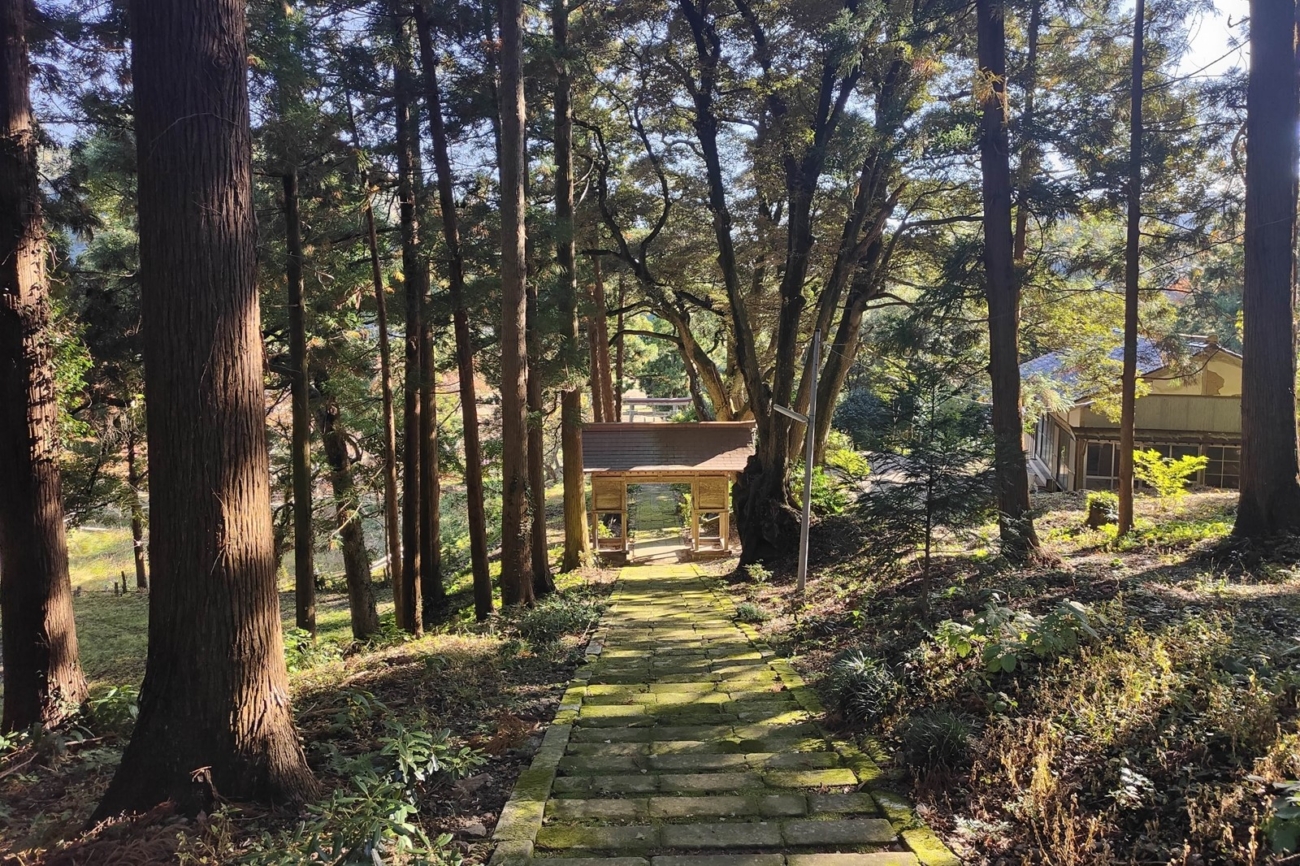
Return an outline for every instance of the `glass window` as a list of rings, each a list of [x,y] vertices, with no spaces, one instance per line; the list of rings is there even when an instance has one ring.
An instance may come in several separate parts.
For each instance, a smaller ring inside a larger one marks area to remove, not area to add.
[[[1110,489],[1115,486],[1117,478],[1117,447],[1111,443],[1094,443],[1087,443],[1085,454],[1085,479],[1084,488],[1089,489]]]
[[[1240,448],[1235,446],[1206,446],[1205,455],[1210,459],[1204,474],[1204,482],[1207,486],[1234,489],[1239,486],[1240,464]]]

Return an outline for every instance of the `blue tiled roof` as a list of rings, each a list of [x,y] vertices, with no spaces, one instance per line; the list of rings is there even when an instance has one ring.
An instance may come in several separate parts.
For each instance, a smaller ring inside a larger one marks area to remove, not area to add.
[[[1034,377],[1049,378],[1066,390],[1078,387],[1078,372],[1066,367],[1066,352],[1053,352],[1023,363],[1020,367],[1022,381]],[[1168,362],[1156,342],[1146,337],[1138,336],[1138,375],[1145,375],[1155,372],[1166,366]],[[1183,338],[1189,354],[1200,354],[1212,345],[1207,339],[1194,338]],[[1123,360],[1123,348],[1121,344],[1108,353],[1109,359],[1119,362]]]

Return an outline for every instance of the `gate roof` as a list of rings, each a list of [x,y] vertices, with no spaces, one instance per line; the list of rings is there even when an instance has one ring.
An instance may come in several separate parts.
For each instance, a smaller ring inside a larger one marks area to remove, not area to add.
[[[657,423],[634,423],[630,422],[585,424],[583,430],[583,465],[586,473],[651,472],[662,473],[741,472],[754,451],[754,421],[739,422]]]

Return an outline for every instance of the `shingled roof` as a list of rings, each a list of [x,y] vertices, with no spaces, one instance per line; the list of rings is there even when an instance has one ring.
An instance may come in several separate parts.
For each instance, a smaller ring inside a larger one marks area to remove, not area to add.
[[[585,472],[738,472],[743,470],[749,457],[754,453],[753,439],[755,426],[753,422],[659,423],[625,423],[588,423],[583,430],[583,463]]]

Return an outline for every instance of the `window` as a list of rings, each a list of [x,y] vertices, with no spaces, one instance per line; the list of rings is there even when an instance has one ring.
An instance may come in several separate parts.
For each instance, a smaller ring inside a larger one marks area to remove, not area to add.
[[[1204,453],[1210,459],[1204,474],[1204,484],[1213,487],[1236,489],[1239,485],[1240,463],[1240,448],[1235,446],[1206,446]]]
[[[1118,473],[1117,458],[1118,447],[1111,443],[1092,442],[1087,444],[1085,454],[1084,489],[1112,489],[1116,486]]]
[[[1044,415],[1039,418],[1035,433],[1035,455],[1045,462],[1050,461],[1053,451],[1054,425],[1048,416]]]

